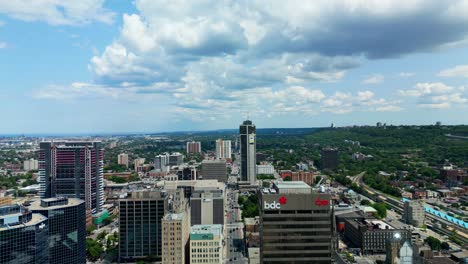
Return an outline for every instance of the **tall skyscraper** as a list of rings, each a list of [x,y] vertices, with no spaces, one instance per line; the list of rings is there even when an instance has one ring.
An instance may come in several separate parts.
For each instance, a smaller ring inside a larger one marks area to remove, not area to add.
[[[240,126],[240,144],[241,166],[241,181],[248,182],[251,184],[255,184],[256,180],[256,128],[254,124],[250,120],[246,120]]]
[[[424,225],[425,215],[425,211],[423,207],[419,202],[419,201],[412,200],[408,200],[404,202],[404,207],[403,220],[408,224],[410,224],[416,227],[421,227]]]
[[[218,139],[217,141],[216,139],[216,155],[217,159],[231,159],[231,141],[229,140]]]
[[[213,179],[217,180],[221,182],[227,182],[227,168],[226,161],[224,160],[203,160],[202,163],[202,168],[201,175],[203,180]]]
[[[86,210],[84,201],[76,198],[49,198],[32,202],[29,208],[32,212],[40,214],[48,218],[49,234],[49,264],[73,264],[86,263]]]
[[[119,165],[123,165],[127,167],[128,168],[129,163],[128,154],[124,153],[122,153],[118,155],[118,163]]]
[[[334,245],[334,234],[333,215],[331,203],[331,195],[318,193],[313,192],[310,186],[301,181],[296,181],[292,182],[275,182],[273,186],[273,193],[270,189],[262,190],[260,197],[260,213],[261,263],[332,263],[333,259]]]
[[[42,198],[63,197],[77,198],[85,201],[86,209],[94,213],[100,212],[104,202],[103,197],[103,150],[100,142],[96,141],[82,142],[62,141],[64,142],[41,142],[39,156],[39,173],[40,195]]]
[[[186,142],[186,152],[189,154],[193,154],[200,153],[201,151],[201,142],[196,141]]]
[[[38,213],[33,213],[23,206],[17,205],[0,206],[0,263],[23,264],[45,264],[49,263],[49,256],[48,223],[48,218]]]
[[[160,259],[162,255],[162,219],[165,213],[165,207],[166,193],[156,190],[148,190],[144,189],[128,193],[127,197],[119,200],[119,254],[121,261],[132,261],[138,259],[146,258],[150,256]]]
[[[178,166],[182,164],[183,164],[184,160],[183,162],[184,157],[181,153],[177,152],[176,152],[169,154],[169,160],[167,164],[169,166]]]

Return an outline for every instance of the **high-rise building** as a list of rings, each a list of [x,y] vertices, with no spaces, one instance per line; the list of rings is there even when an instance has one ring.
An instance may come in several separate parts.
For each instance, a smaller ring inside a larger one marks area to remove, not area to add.
[[[123,165],[127,167],[128,168],[129,163],[129,159],[128,154],[124,153],[122,153],[118,155],[118,163],[119,165]]]
[[[223,188],[199,187],[197,189],[196,185],[191,194],[190,200],[191,210],[191,225],[208,224],[224,224],[224,205],[225,201]]]
[[[156,156],[154,162],[154,166],[155,170],[161,171],[163,172],[167,171],[168,166],[169,162],[169,155],[168,153],[164,153]]]
[[[100,142],[96,141],[82,142],[62,141],[64,142],[41,142],[39,156],[39,173],[40,195],[42,198],[63,197],[77,198],[85,201],[86,209],[94,213],[100,212],[104,202],[103,197],[103,150]]]
[[[231,153],[231,141],[229,140],[218,139],[217,141],[216,139],[216,155],[217,159],[231,159],[232,154]]]
[[[186,142],[186,151],[188,154],[192,154],[201,153],[201,142],[196,141]]]
[[[183,164],[183,160],[184,156],[180,153],[178,152],[174,152],[169,155],[169,160],[167,165],[172,166],[179,166],[179,165]]]
[[[145,162],[145,158],[137,158],[135,159],[134,160],[134,168],[135,172],[139,172],[143,171],[143,167]]]
[[[34,170],[38,170],[38,160],[32,159],[32,158],[28,160],[25,160],[23,164],[23,169],[26,171]]]
[[[162,264],[183,264],[189,262],[189,245],[188,241],[190,233],[190,214],[189,210],[183,210],[182,212],[176,213],[166,213],[162,221]]]
[[[425,215],[425,211],[423,207],[418,201],[412,200],[406,200],[404,203],[404,210],[403,217],[404,221],[408,224],[410,224],[416,227],[422,227],[424,224]]]
[[[119,200],[119,254],[121,261],[131,261],[144,258],[151,256],[155,258],[160,259],[162,255],[162,219],[165,213],[165,201],[167,197],[166,193],[159,190],[140,190],[128,193],[126,198]]]
[[[29,208],[32,212],[40,214],[48,218],[49,236],[49,264],[55,264],[69,263],[71,264],[86,263],[86,210],[84,201],[76,198],[49,198],[32,202]]]
[[[251,184],[255,184],[256,180],[256,128],[254,124],[250,120],[246,120],[240,126],[239,132],[240,134],[240,145],[241,167],[240,173],[241,181],[248,182]]]
[[[300,181],[294,182],[275,182],[272,189],[263,189],[260,195],[260,213],[261,263],[332,263],[333,259],[333,253],[336,246],[334,235],[333,214],[330,194],[315,193],[310,186]]]
[[[215,179],[221,182],[227,182],[227,168],[226,161],[224,160],[203,160],[202,163],[202,168],[201,175],[203,180]]]
[[[0,206],[0,263],[31,264],[44,264],[49,263],[49,247],[50,240],[48,240],[48,218],[40,214],[33,213],[23,206],[17,205]]]
[[[195,225],[191,227],[190,238],[190,263],[223,263],[223,225]]]
[[[321,157],[322,169],[328,169],[333,170],[337,168],[338,167],[339,159],[339,154],[338,149],[334,148],[323,148],[321,152]]]

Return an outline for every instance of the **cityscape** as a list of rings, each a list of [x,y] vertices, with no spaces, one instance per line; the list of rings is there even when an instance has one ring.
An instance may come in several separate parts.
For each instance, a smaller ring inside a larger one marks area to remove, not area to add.
[[[0,120],[0,264],[210,264],[467,264],[468,256],[468,0],[330,0],[326,1],[202,0],[92,0],[70,1],[44,0],[0,0]]]

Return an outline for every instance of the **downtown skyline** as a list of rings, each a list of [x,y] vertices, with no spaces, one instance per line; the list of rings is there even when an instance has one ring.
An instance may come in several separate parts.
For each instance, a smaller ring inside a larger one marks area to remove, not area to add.
[[[468,63],[468,5],[466,1],[272,1],[203,1],[196,4],[191,1],[159,1],[137,0],[133,3],[114,0],[91,0],[63,3],[51,0],[25,4],[24,0],[13,0],[0,4],[0,62],[0,110],[3,114],[0,134],[79,134],[136,132],[140,133],[234,129],[249,116],[259,128],[286,127],[316,127],[358,125],[373,125],[377,122],[398,125],[425,125],[440,121],[444,124],[468,124]]]

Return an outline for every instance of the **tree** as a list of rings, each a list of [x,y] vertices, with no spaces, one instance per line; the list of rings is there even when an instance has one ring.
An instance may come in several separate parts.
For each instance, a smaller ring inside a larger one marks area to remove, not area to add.
[[[86,227],[87,236],[88,235],[90,235],[95,229],[96,231],[96,226],[93,224]]]
[[[283,180],[284,181],[292,181],[292,178],[290,176],[286,176]]]
[[[376,216],[381,219],[386,217],[387,213],[387,209],[384,203],[376,203],[372,204],[372,207],[377,210]]]
[[[441,247],[441,241],[434,237],[430,236],[423,241],[428,244],[431,248],[431,249],[436,251],[440,251]]]
[[[314,184],[318,184],[320,182],[321,178],[321,176],[317,176],[314,180]]]
[[[365,206],[370,206],[372,204],[369,200],[365,199],[364,199],[360,201],[360,205]]]
[[[98,240],[101,240],[105,238],[108,233],[106,231],[102,231],[104,232],[99,233],[97,237]]]
[[[103,251],[101,244],[94,240],[90,238],[87,238],[86,241],[86,248],[88,256],[93,260],[97,260],[101,255]]]

